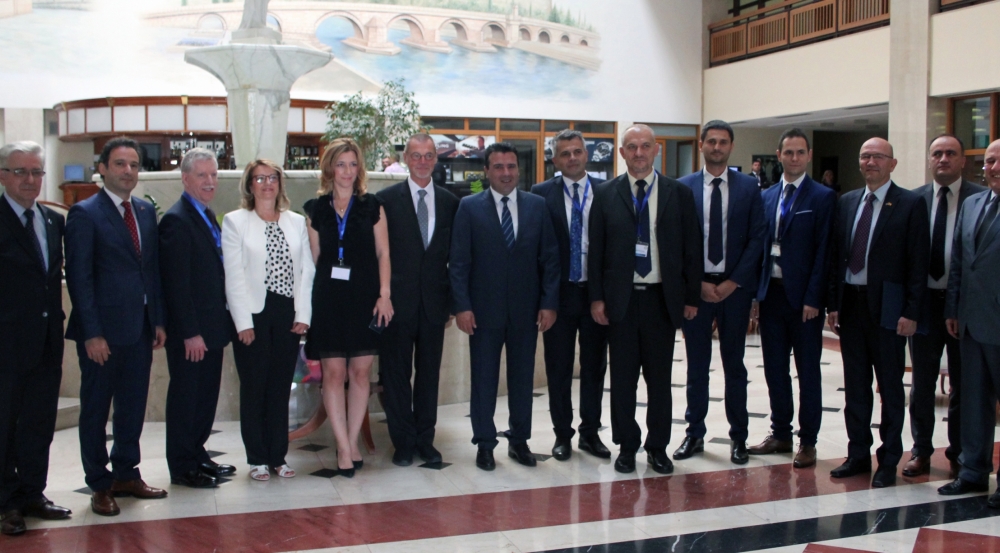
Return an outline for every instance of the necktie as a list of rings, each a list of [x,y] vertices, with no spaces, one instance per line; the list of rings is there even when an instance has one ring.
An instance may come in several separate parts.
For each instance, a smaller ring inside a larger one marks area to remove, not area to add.
[[[708,259],[714,265],[718,265],[724,258],[723,250],[722,223],[722,196],[720,186],[722,179],[717,177],[710,182],[713,187],[711,195],[710,217],[708,251]]]
[[[784,196],[779,214],[777,229],[777,237],[779,241],[783,233],[782,225],[784,221],[784,216],[790,208],[791,199],[794,194],[796,188],[794,184],[788,183],[785,187],[784,192]]]
[[[574,282],[579,282],[582,278],[582,250],[583,220],[582,207],[578,210],[576,206],[580,205],[579,188],[579,183],[573,183],[573,204],[570,228],[570,272],[569,279]]]
[[[513,249],[515,245],[515,235],[510,211],[508,207],[509,197],[502,197],[503,207],[501,221],[501,226],[506,244],[509,250]]]
[[[124,211],[124,221],[127,228],[132,239],[133,244],[137,254],[141,256],[141,252],[137,226],[136,221],[132,212],[132,208],[130,200],[126,200],[122,204]]]
[[[998,210],[997,204],[1000,196],[994,195],[987,210],[986,210],[977,230],[975,241],[976,249],[978,252],[980,244],[992,225],[996,217]]]
[[[636,196],[639,212],[637,213],[639,228],[639,241],[650,246],[645,257],[636,256],[636,273],[645,278],[651,271],[652,266],[651,262],[650,223],[649,212],[651,208],[647,204],[646,209],[642,209],[643,204],[646,194],[645,188],[647,184],[643,179],[636,182],[637,191]]]
[[[874,194],[868,193],[861,217],[858,222],[852,244],[851,253],[848,267],[852,274],[857,274],[865,268],[869,235],[873,216],[873,205],[875,198]]]
[[[43,268],[47,270],[43,253],[39,240],[34,227],[34,218],[35,214],[34,209],[29,209],[24,212],[25,220],[26,218],[25,228],[28,232],[32,244],[38,256]]]
[[[948,205],[947,196],[950,191],[948,187],[941,187],[938,196],[938,201],[932,233],[932,241],[930,255],[930,260],[929,273],[932,279],[937,280],[941,278],[945,273],[945,243],[947,220]]]
[[[217,252],[222,257],[221,242],[221,233],[218,225],[218,221],[216,215],[210,208],[206,207],[205,212],[206,216],[209,220],[210,230],[214,239]]]
[[[429,244],[428,234],[429,232],[429,214],[427,205],[425,199],[427,195],[427,191],[422,189],[417,192],[419,197],[417,205],[417,214],[418,226],[421,234],[423,245],[426,251]]]

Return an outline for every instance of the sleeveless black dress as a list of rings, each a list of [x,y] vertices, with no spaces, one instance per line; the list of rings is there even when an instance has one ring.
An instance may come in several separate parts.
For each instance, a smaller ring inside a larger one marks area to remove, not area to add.
[[[348,214],[343,243],[344,265],[350,267],[349,281],[331,278],[332,268],[339,264],[338,249],[339,245],[338,226],[331,193],[305,203],[304,210],[310,215],[311,225],[319,234],[320,249],[312,295],[312,321],[307,338],[307,356],[312,359],[335,358],[349,358],[377,354],[379,335],[370,329],[374,308],[380,293],[380,282],[373,227],[380,219],[380,201],[372,194],[356,196]]]

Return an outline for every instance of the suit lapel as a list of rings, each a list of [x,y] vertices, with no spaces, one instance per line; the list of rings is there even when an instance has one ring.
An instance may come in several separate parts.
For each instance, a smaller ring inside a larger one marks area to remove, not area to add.
[[[861,201],[867,192],[867,188],[863,188],[853,197],[848,197],[847,203],[849,207],[846,213],[846,221],[845,219],[843,242],[845,251],[851,252],[853,227]]]
[[[34,258],[38,257],[27,230],[9,204],[6,197],[0,201],[0,218],[7,224],[12,235],[30,257]],[[40,271],[45,271],[40,259],[36,265]]]
[[[696,175],[696,180],[692,188],[696,209],[696,213],[699,223],[699,228],[704,228],[704,170],[697,172]]]
[[[627,174],[622,176],[620,181],[615,186],[619,197],[625,204],[634,221],[636,220],[637,214],[636,216],[633,200],[633,196],[630,187],[630,182]]]
[[[504,244],[506,243],[502,228],[500,216],[490,188],[488,188],[482,192],[482,208],[486,210],[485,217],[495,222],[491,227],[499,238],[500,242]]]
[[[135,249],[131,236],[124,222],[124,219],[114,202],[110,197],[106,190],[98,193],[98,205],[112,226],[116,230],[123,245],[137,263],[141,261]],[[142,232],[141,226],[138,231]],[[133,216],[135,214],[133,208]]]
[[[185,212],[196,228],[199,228],[203,237],[210,243],[212,248],[216,249],[216,243],[215,238],[211,230],[207,225],[205,220],[194,205],[186,198],[182,196]]]
[[[442,188],[438,187],[432,183],[429,186],[435,187],[435,198],[434,202],[435,206],[435,219],[434,232],[428,245],[428,249],[434,244],[435,240],[443,234],[442,227],[444,223],[444,218],[439,215],[445,210]],[[407,194],[407,198],[409,198],[408,191],[408,184],[406,190]],[[416,219],[416,214],[414,209],[414,219]],[[412,201],[408,204],[412,207]],[[418,231],[419,229],[419,222],[418,224]]]
[[[807,176],[803,180],[797,193],[793,193],[794,201],[790,207],[786,217],[782,217],[782,224],[783,232],[787,229],[795,215],[801,206],[805,198],[813,184],[811,178]],[[783,190],[779,186],[778,201],[783,201]],[[774,209],[778,209],[776,205]]]
[[[873,234],[869,246],[869,251],[877,241],[888,220],[891,216],[895,207],[896,199],[899,194],[899,189],[891,180],[888,184],[889,188],[884,199],[884,205],[881,207]]]
[[[551,205],[550,209],[555,209],[559,221],[561,222],[563,231],[569,236],[570,235],[569,222],[566,216],[564,195],[565,193],[563,188],[564,182],[562,177],[555,177],[552,182],[552,186],[547,199]]]
[[[53,221],[53,211],[39,203],[39,207],[42,211],[45,223],[47,248],[48,248],[49,272],[58,271],[62,269],[57,260],[61,258],[62,251],[61,250],[62,246],[60,238],[58,225]]]
[[[658,196],[657,201],[657,215],[656,219],[650,221],[651,227],[649,232],[654,233],[657,227],[657,223],[663,215],[664,212],[669,199],[668,196],[672,191],[672,187],[669,187],[664,177],[657,172],[656,186],[659,190],[657,192]]]
[[[934,186],[933,182],[927,186],[927,190],[923,194],[925,201],[927,205],[928,215],[928,222],[933,218],[933,208],[932,208],[934,200]],[[959,199],[959,205],[961,205],[961,199]]]

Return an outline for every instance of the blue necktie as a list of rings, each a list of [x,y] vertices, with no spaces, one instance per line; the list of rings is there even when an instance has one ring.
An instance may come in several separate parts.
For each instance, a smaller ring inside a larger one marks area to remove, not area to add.
[[[652,255],[650,240],[650,223],[649,212],[651,208],[647,204],[646,209],[642,209],[644,199],[646,195],[645,188],[647,184],[644,180],[636,181],[637,192],[636,197],[640,210],[637,214],[639,227],[639,241],[650,246],[645,257],[636,256],[636,273],[645,278],[651,271],[651,255]]]
[[[708,259],[714,265],[718,265],[724,258],[723,248],[722,225],[722,197],[720,186],[722,179],[717,177],[711,181],[713,188],[711,195],[710,218],[708,253]]]
[[[515,243],[515,236],[511,214],[508,207],[509,197],[502,197],[503,207],[501,221],[501,226],[506,244],[509,250],[513,250]]]
[[[574,282],[579,282],[582,278],[582,252],[583,218],[582,209],[577,209],[580,200],[579,195],[579,183],[573,183],[573,207],[571,211],[572,215],[570,227],[570,272],[569,279]]]

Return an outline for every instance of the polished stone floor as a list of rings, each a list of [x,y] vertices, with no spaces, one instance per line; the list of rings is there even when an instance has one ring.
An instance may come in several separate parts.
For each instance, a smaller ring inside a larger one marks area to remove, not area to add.
[[[947,460],[943,457],[945,407],[939,401],[935,444],[939,446],[930,475],[916,478],[899,477],[896,487],[874,490],[865,475],[835,481],[828,474],[846,455],[841,362],[836,340],[828,338],[823,356],[824,414],[816,468],[793,470],[790,454],[755,457],[743,468],[730,463],[720,360],[714,359],[705,453],[677,463],[674,475],[664,477],[647,468],[645,456],[640,453],[634,475],[616,474],[611,461],[576,452],[564,463],[548,457],[553,441],[545,388],[536,389],[531,446],[540,459],[537,468],[524,468],[505,456],[503,439],[497,450],[497,470],[486,474],[475,467],[467,403],[440,407],[436,442],[446,461],[442,466],[392,466],[392,450],[381,415],[372,415],[376,452],[365,455],[365,465],[352,480],[336,474],[336,453],[328,426],[291,446],[287,461],[299,472],[297,478],[260,483],[249,480],[238,423],[218,423],[208,445],[217,461],[236,465],[239,473],[215,490],[196,490],[170,485],[164,455],[164,425],[146,424],[142,440],[142,474],[149,484],[168,488],[168,499],[151,501],[120,499],[121,516],[103,519],[89,511],[75,428],[57,432],[52,449],[48,497],[76,513],[69,521],[43,523],[29,518],[29,533],[15,538],[0,536],[0,551],[6,553],[54,551],[192,552],[209,551],[466,552],[625,551],[830,553],[852,551],[911,552],[1000,552],[1000,512],[986,507],[986,493],[943,499],[935,489],[949,479]],[[750,336],[745,356],[749,374],[750,442],[755,443],[767,434],[769,410],[758,339]],[[683,438],[685,362],[682,342],[675,349],[672,451]],[[506,428],[506,401],[500,398],[496,418],[498,428]],[[646,396],[640,385],[637,413],[642,425]],[[604,428],[600,436],[611,447],[611,428]],[[611,424],[606,392],[603,424]],[[907,424],[903,443],[912,445]],[[876,406],[872,427],[880,422]]]

